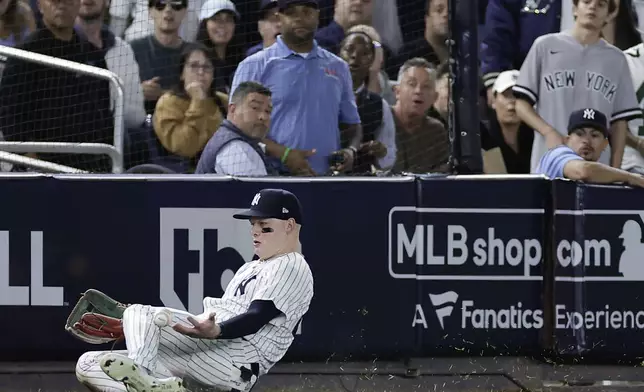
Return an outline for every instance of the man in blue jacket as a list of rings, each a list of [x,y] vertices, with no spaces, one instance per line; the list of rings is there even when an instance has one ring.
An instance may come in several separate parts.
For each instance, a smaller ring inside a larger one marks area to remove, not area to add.
[[[491,102],[492,86],[499,73],[510,69],[520,69],[523,62],[535,39],[545,34],[554,33],[570,29],[574,23],[572,0],[489,0],[485,20],[485,33],[482,41],[480,58],[484,84],[488,91],[488,102]],[[617,7],[613,6],[610,11],[613,18],[617,12]]]
[[[498,74],[503,71],[513,69],[520,69],[523,62],[535,39],[545,34],[558,32],[565,28],[562,24],[562,4],[571,3],[565,0],[489,0],[485,21],[486,34],[483,38],[481,48],[481,71],[483,75],[485,87],[490,91]]]

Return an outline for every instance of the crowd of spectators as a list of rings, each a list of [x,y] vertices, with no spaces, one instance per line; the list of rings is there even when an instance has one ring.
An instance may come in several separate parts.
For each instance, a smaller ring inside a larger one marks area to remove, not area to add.
[[[153,163],[161,172],[245,175],[363,175],[450,172],[449,106],[451,90],[448,40],[448,0],[112,0],[0,0],[0,44],[108,69],[123,80],[124,105],[125,145],[126,169]],[[590,49],[603,44],[616,59],[642,42],[639,20],[644,21],[644,0],[479,0],[481,144],[485,173],[536,173],[539,160],[550,147],[566,143],[568,117],[580,105],[577,90],[583,83],[583,72],[605,72],[593,68],[599,61],[579,59],[565,64],[567,70],[579,68],[579,87],[569,86],[571,92],[546,111],[538,99],[539,87],[548,76],[540,74],[547,61],[540,58],[537,46],[560,33]],[[11,58],[0,58],[0,138],[9,141],[28,141],[113,143],[115,91],[106,81]],[[615,68],[620,80],[605,80],[616,85],[618,103],[598,101],[595,110],[606,112],[609,145],[598,161],[614,167],[644,174],[644,148],[640,102],[644,96],[631,69]],[[36,152],[27,156],[94,172],[110,172],[110,162],[105,156]],[[5,165],[2,169],[15,171],[32,169]]]

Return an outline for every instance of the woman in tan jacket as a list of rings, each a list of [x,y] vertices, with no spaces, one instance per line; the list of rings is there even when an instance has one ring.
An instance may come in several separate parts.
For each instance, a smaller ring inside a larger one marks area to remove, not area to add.
[[[180,65],[181,83],[172,90],[167,92],[158,100],[153,118],[154,130],[159,141],[168,153],[182,157],[190,161],[190,169],[194,168],[201,152],[206,144],[225,118],[228,101],[227,95],[215,91],[213,83],[214,75],[214,66],[208,55],[208,48],[198,44],[192,44],[185,49],[182,55]]]

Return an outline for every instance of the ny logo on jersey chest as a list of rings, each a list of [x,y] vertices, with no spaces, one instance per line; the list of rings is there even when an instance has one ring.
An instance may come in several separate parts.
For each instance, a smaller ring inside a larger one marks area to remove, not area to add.
[[[250,277],[243,280],[237,287],[234,295],[237,296],[243,295],[245,294],[247,285],[252,281],[257,279],[257,275],[254,275]]]

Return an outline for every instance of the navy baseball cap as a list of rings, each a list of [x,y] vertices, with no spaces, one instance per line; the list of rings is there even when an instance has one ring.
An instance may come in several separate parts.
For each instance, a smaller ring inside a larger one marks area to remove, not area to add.
[[[278,1],[276,0],[261,0],[260,5],[260,12],[266,11],[266,10],[270,8],[277,7],[278,5]]]
[[[568,129],[569,133],[577,129],[585,127],[590,127],[599,130],[606,136],[608,136],[608,124],[607,117],[600,111],[590,108],[583,108],[575,111],[570,115]]]
[[[287,8],[292,5],[307,5],[312,6],[316,8],[319,8],[318,0],[277,0],[278,9],[281,11],[285,10]]]
[[[302,207],[297,197],[291,192],[281,189],[263,189],[256,194],[252,200],[250,208],[232,216],[236,219],[249,219],[254,217],[264,219],[274,218],[275,219],[286,220],[293,218],[297,224],[302,224]]]

